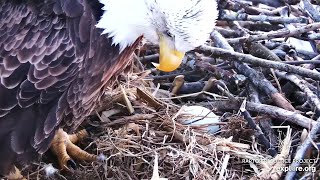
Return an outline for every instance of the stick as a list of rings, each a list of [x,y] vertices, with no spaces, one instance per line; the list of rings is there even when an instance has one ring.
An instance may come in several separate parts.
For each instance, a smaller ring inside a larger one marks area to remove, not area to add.
[[[297,28],[291,30],[286,28],[281,30],[257,35],[250,35],[246,37],[242,37],[231,39],[228,40],[228,42],[232,44],[239,43],[246,41],[255,41],[268,39],[279,38],[288,37],[296,35],[305,33],[311,31],[316,30],[320,28],[320,23],[315,23],[311,24]]]
[[[317,96],[317,95],[312,92],[307,85],[307,82],[304,80],[300,79],[296,76],[295,75],[282,72],[276,72],[278,76],[279,76],[292,82],[302,90],[307,95],[308,99],[312,106],[314,106],[317,111],[319,112],[320,110],[320,101]]]
[[[252,118],[249,112],[246,110],[245,105],[246,101],[244,101],[240,108],[240,111],[244,117],[244,119],[246,119],[248,123],[251,128],[252,129],[256,131],[255,135],[265,147],[270,155],[274,157],[277,153],[277,152],[273,146],[269,141],[262,131],[261,129],[255,122]]]
[[[296,112],[289,111],[275,106],[268,105],[255,103],[251,102],[247,102],[246,105],[246,109],[249,111],[255,112],[268,115],[273,118],[285,121],[287,121],[300,126],[308,129],[316,124],[316,121],[315,121]],[[218,110],[235,110],[239,109],[241,104],[231,101],[226,100],[226,101],[203,102],[199,103],[200,104],[206,107],[211,108],[215,108]]]
[[[275,16],[259,15],[249,15],[245,13],[239,13],[231,12],[231,13],[224,10],[220,15],[220,19],[222,20],[231,21],[254,21],[276,23],[307,23],[307,18],[303,17],[279,17]]]
[[[316,80],[320,80],[320,73],[304,68],[291,65],[272,61],[259,58],[246,54],[244,54],[232,51],[219,48],[202,45],[199,50],[210,52],[214,55],[229,61],[234,61],[236,60],[241,62],[248,63],[259,66],[268,68],[272,68],[277,69],[282,71],[295,73],[302,76],[312,78]]]

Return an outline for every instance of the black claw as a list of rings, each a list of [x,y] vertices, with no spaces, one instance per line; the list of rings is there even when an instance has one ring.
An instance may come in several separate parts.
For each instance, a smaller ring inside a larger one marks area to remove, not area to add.
[[[74,161],[71,159],[67,161],[67,166],[70,170],[71,169],[75,170],[77,167],[76,163],[74,162],[76,161]]]

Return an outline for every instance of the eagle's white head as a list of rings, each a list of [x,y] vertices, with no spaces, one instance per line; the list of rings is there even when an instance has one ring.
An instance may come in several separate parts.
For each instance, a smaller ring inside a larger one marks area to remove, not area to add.
[[[143,35],[147,41],[160,46],[160,64],[154,64],[158,69],[164,71],[172,71],[179,67],[186,52],[191,50],[203,44],[208,39],[209,35],[213,28],[218,15],[216,0],[99,0],[105,6],[103,7],[104,13],[96,27],[104,29],[103,33],[108,35],[113,38],[113,44],[119,44],[121,51],[133,43],[139,36]]]

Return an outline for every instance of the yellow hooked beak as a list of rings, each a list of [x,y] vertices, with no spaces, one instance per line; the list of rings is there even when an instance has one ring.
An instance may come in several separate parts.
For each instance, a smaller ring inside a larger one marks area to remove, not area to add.
[[[152,63],[157,69],[166,72],[170,72],[175,70],[179,67],[182,62],[183,58],[185,54],[184,52],[181,52],[174,49],[171,49],[167,43],[164,37],[160,36],[159,49],[160,47],[159,58],[159,64],[155,63]]]

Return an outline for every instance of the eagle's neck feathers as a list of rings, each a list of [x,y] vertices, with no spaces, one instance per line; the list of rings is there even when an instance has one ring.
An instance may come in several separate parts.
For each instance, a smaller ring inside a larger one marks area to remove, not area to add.
[[[103,34],[108,34],[109,37],[112,37],[113,43],[115,45],[120,45],[120,51],[124,50],[127,47],[131,45],[135,42],[137,38],[147,33],[151,33],[150,37],[151,36],[155,36],[153,28],[148,17],[148,10],[144,0],[100,0],[100,2],[106,6],[103,7],[104,13],[96,26],[97,27],[103,29]]]

